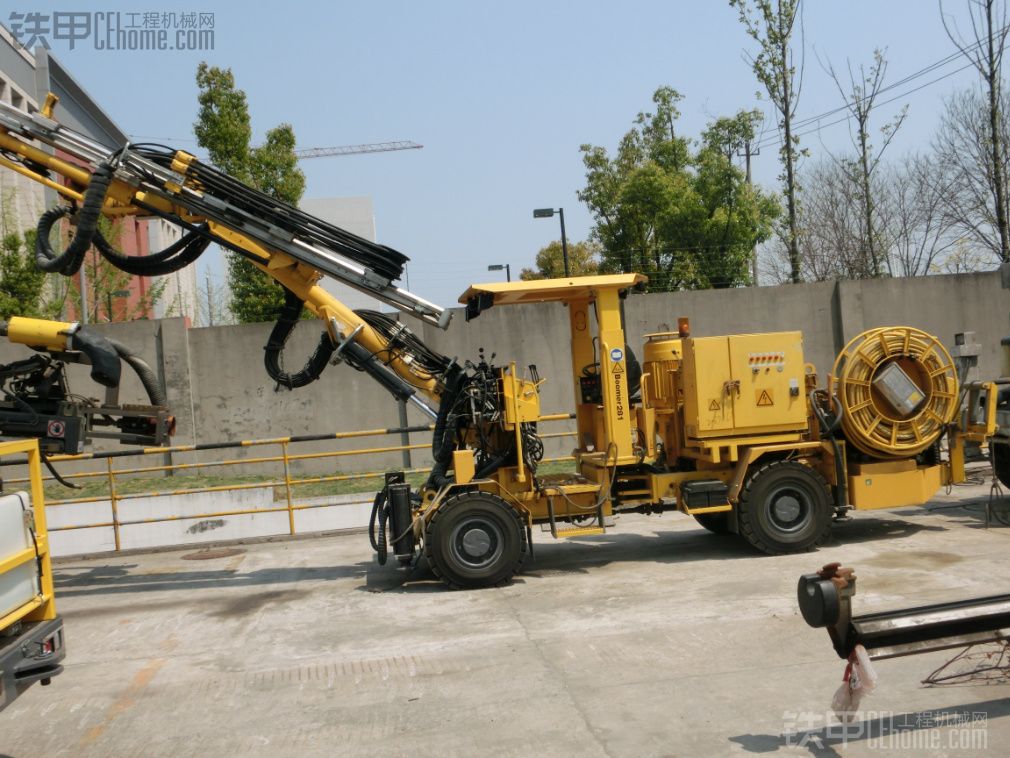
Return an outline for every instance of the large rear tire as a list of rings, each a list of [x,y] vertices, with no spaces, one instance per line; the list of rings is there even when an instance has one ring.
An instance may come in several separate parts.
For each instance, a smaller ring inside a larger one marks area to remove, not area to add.
[[[741,534],[753,546],[766,554],[777,555],[808,551],[830,539],[832,510],[829,486],[821,474],[809,466],[793,461],[775,461],[759,467],[749,475],[740,497],[738,519]]]
[[[501,498],[491,493],[472,491],[452,496],[435,511],[427,527],[425,541],[425,555],[434,573],[450,587],[467,589],[489,587],[507,583],[521,567],[529,549],[524,526],[518,511]]]

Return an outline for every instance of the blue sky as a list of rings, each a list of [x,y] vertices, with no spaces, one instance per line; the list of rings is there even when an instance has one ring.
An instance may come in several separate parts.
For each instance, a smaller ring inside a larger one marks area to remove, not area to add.
[[[564,206],[570,241],[586,238],[592,219],[575,196],[584,179],[578,145],[589,142],[613,148],[659,85],[669,84],[683,93],[681,132],[696,136],[713,117],[767,104],[754,97],[759,87],[742,53],[754,48],[726,0],[594,2],[300,2],[279,5],[224,1],[205,5],[61,2],[54,10],[209,11],[215,14],[215,50],[201,52],[96,51],[86,42],[69,51],[66,41],[52,40],[53,50],[126,132],[194,151],[191,125],[196,113],[194,73],[199,60],[230,67],[248,96],[257,138],[279,121],[292,123],[302,148],[410,138],[425,145],[423,150],[311,160],[302,163],[308,179],[306,197],[370,195],[374,201],[378,238],[410,255],[410,289],[429,299],[450,306],[470,282],[498,277],[486,271],[488,263],[531,265],[538,248],[559,236],[556,219],[532,219],[533,207]],[[840,96],[817,60],[868,62],[875,47],[886,48],[893,82],[954,52],[942,28],[937,4],[928,0],[807,0],[804,16],[806,67],[798,118],[812,117],[841,105]],[[960,71],[882,108],[884,118],[906,102],[910,113],[891,154],[927,147],[945,96],[976,81],[971,71]],[[843,123],[805,136],[802,143],[815,156],[847,145],[848,131]],[[774,147],[754,159],[755,180],[774,186],[778,172]],[[960,59],[895,91],[899,94],[963,67]],[[946,11],[964,20],[964,0],[947,0]],[[51,12],[49,8],[17,0],[11,10]],[[220,277],[222,266],[215,261],[210,270]]]

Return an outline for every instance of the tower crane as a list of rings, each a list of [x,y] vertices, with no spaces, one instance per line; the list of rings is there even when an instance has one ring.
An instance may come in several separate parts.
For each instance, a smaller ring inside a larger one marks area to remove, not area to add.
[[[326,157],[408,150],[424,148],[421,144],[407,140],[328,147],[307,148],[294,150],[296,157],[301,160]]]

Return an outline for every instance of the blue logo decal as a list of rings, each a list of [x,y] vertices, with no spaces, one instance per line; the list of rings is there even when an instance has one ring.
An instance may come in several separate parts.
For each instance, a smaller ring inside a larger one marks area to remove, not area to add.
[[[624,356],[623,351],[619,348],[614,347],[610,352],[610,357],[613,362],[618,362],[622,360]]]

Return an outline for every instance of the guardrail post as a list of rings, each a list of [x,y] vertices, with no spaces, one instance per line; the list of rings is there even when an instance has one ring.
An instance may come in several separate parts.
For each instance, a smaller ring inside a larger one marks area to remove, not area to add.
[[[410,435],[408,431],[401,431],[400,437],[403,448],[402,453],[402,464],[405,469],[412,469],[411,452],[409,448],[410,442]],[[407,408],[406,401],[398,401],[399,419],[400,429],[407,430],[408,426]]]
[[[288,441],[281,442],[283,459],[285,488],[289,526],[289,531],[291,535],[296,535],[296,530],[294,516],[292,493],[288,447]]]
[[[118,498],[115,485],[115,473],[113,467],[113,458],[106,458],[107,468],[107,472],[114,534],[114,545],[117,552],[121,549],[119,516],[118,511]]]

